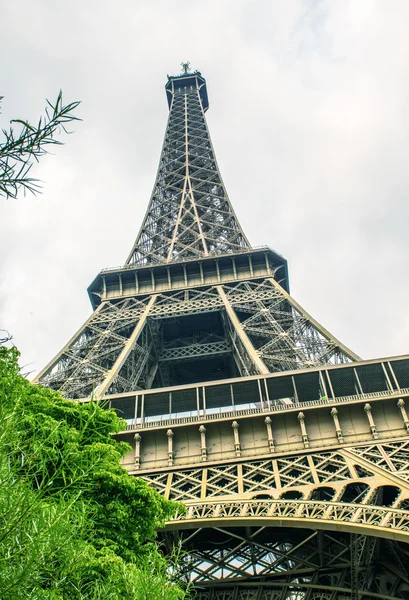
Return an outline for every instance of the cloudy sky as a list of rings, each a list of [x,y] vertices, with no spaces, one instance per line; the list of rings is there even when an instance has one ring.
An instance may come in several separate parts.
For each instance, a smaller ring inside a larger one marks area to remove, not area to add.
[[[167,116],[164,87],[167,73],[178,74],[181,60],[187,60],[207,78],[210,104],[207,116],[221,172],[234,207],[253,246],[268,244],[289,259],[291,293],[315,318],[363,358],[409,353],[409,165],[409,4],[407,0],[207,0],[91,0],[66,3],[50,0],[1,0],[0,51],[3,102],[2,127],[14,117],[36,120],[44,108],[45,98],[54,99],[61,87],[67,101],[82,100],[74,133],[36,168],[35,175],[44,182],[43,194],[0,201],[0,323],[12,333],[25,363],[34,373],[43,367],[91,313],[86,288],[101,268],[123,264],[137,234],[154,182]]]

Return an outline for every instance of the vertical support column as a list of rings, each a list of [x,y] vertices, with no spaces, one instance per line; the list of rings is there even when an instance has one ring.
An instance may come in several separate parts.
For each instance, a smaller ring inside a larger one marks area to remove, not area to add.
[[[333,407],[330,412],[334,422],[337,438],[339,443],[342,444],[344,441],[342,431],[339,420],[338,415],[338,411],[336,407]]]
[[[266,269],[267,275],[271,276],[272,274],[272,273],[268,257],[267,253],[264,253],[265,259]]]
[[[384,373],[388,388],[393,391],[394,389],[391,382],[390,378],[385,367],[385,365],[382,361],[381,365]]]
[[[173,450],[173,438],[174,434],[172,430],[168,429],[166,433],[168,440],[168,466],[172,466],[174,457]]]
[[[145,403],[145,394],[142,394],[141,405],[141,425],[144,425],[145,423],[145,411],[144,407]]]
[[[402,398],[398,400],[397,405],[399,407],[402,417],[407,432],[409,435],[409,421],[405,406],[405,402]]]
[[[241,448],[239,436],[239,425],[237,421],[233,421],[232,424],[233,431],[234,437],[234,442],[236,458],[241,456]]]
[[[234,279],[237,280],[237,270],[234,255],[232,258],[232,265],[233,269]]]
[[[293,387],[294,395],[294,402],[298,404],[299,402],[298,394],[295,382],[294,376],[291,376],[292,383]]]
[[[206,389],[204,385],[202,388],[203,407],[203,414],[206,419]]]
[[[300,425],[301,431],[304,448],[309,448],[309,443],[305,422],[305,416],[303,412],[298,413],[298,418]]]
[[[217,259],[215,259],[216,268],[217,278],[217,279],[220,284],[221,280],[220,269],[219,263]]]
[[[264,402],[262,392],[261,384],[259,379],[257,380],[259,395],[261,407],[261,408],[264,412]]]
[[[364,405],[364,409],[367,415],[368,420],[371,433],[373,438],[376,439],[379,437],[378,431],[377,433],[376,428],[374,421],[371,410],[371,406],[368,402]]]
[[[197,413],[197,417],[200,418],[200,389],[198,386],[196,389],[196,397]]]
[[[351,600],[359,600],[360,596],[361,596],[359,588],[359,575],[360,559],[359,546],[360,534],[351,534],[350,539],[350,546],[351,576]]]
[[[275,486],[277,490],[283,489],[282,488],[282,486],[280,476],[280,471],[277,460],[272,460],[274,474],[275,482]]]
[[[271,408],[271,404],[269,395],[267,382],[265,378],[263,379],[264,383],[265,392],[267,400],[268,410],[272,409]]]
[[[325,371],[324,371],[326,375],[328,383],[332,398],[335,399],[335,396],[331,380],[329,371],[327,370],[329,369],[325,369]]]
[[[134,424],[136,425],[138,422],[138,404],[139,396],[140,395],[136,394],[135,398],[135,402],[134,419]]]
[[[359,391],[360,394],[364,394],[364,393],[356,368],[353,368],[353,372],[355,376],[356,381]]]
[[[320,485],[320,480],[315,467],[314,461],[311,454],[310,454],[306,457],[308,463],[313,480],[316,485]]]
[[[140,468],[140,451],[141,435],[137,432],[134,436],[135,445],[134,460],[135,464],[135,468],[138,469]]]
[[[324,399],[322,396],[325,396],[325,401],[326,400],[328,400],[328,393],[327,389],[323,375],[321,371],[319,371],[319,379],[321,384],[322,390],[322,394],[321,399],[322,400]]]
[[[387,363],[389,367],[391,373],[395,384],[396,385],[396,389],[399,390],[401,386],[400,385],[397,379],[394,371],[392,367],[392,365],[390,361],[387,362]]]
[[[169,499],[171,494],[172,484],[172,482],[174,474],[172,472],[168,474],[166,486],[165,491],[165,498]]]
[[[232,406],[232,409],[235,410],[234,396],[233,387],[230,383],[230,394]]]
[[[255,276],[254,275],[252,259],[251,255],[249,255],[248,258],[250,273],[251,277]]]
[[[206,427],[202,424],[199,428],[199,430],[201,438],[201,456],[202,462],[208,461],[207,460],[207,456],[206,435]]]
[[[272,419],[268,416],[267,416],[264,421],[266,425],[269,448],[270,452],[275,452],[275,444],[273,435],[272,430]]]
[[[237,490],[239,494],[243,494],[244,493],[244,489],[243,470],[243,465],[238,463],[237,468],[237,481],[238,485],[237,486]]]
[[[205,499],[206,498],[207,488],[207,476],[208,472],[206,467],[202,471],[202,477],[201,488],[200,497],[201,499]]]
[[[101,399],[108,390],[110,386],[117,377],[122,367],[135,345],[144,327],[151,308],[156,300],[156,296],[152,296],[146,305],[144,310],[139,319],[133,331],[111,369],[107,371],[104,381],[101,384],[95,394],[95,399],[97,400]]]
[[[262,360],[258,355],[256,350],[248,337],[241,324],[223,289],[222,286],[217,286],[218,292],[223,302],[227,314],[235,331],[249,356],[251,361],[259,373],[267,375],[270,372]]]

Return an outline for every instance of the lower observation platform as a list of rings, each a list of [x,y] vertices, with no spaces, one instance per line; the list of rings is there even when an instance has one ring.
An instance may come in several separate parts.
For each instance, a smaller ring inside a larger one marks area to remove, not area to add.
[[[326,365],[305,369],[202,383],[149,390],[140,390],[136,392],[105,396],[104,401],[128,422],[127,431],[183,425],[208,420],[228,419],[260,413],[280,413],[336,405],[342,403],[350,403],[381,399],[389,397],[401,397],[409,395],[409,355],[394,357],[334,365]]]
[[[128,472],[150,478],[164,478],[170,483],[180,469],[225,469],[225,465],[234,470],[246,461],[253,460],[261,461],[302,456],[305,452],[332,451],[392,441],[406,447],[409,443],[409,421],[405,404],[409,398],[409,355],[314,367],[306,369],[148,390],[104,396],[105,406],[114,409],[128,424],[117,436],[130,444],[130,449],[122,462]],[[189,495],[175,499],[193,500],[195,496]],[[406,457],[402,468],[409,473]],[[254,496],[249,493],[242,497],[250,499]]]

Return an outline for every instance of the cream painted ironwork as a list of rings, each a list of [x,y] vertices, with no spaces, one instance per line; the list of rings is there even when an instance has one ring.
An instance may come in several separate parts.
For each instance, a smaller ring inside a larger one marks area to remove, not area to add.
[[[180,541],[188,552],[180,567],[185,578],[195,583],[197,600],[409,600],[409,420],[405,402],[409,396],[409,356],[363,361],[314,319],[289,294],[286,259],[268,248],[252,249],[234,213],[220,175],[204,115],[208,107],[206,82],[199,72],[190,73],[185,64],[182,75],[168,78],[166,90],[170,111],[155,185],[140,232],[123,268],[103,270],[89,287],[94,313],[35,380],[60,392],[67,398],[86,401],[92,396],[103,399],[128,421],[120,437],[133,446],[123,461],[129,472],[146,480],[162,494],[186,505],[187,510],[168,523],[160,535],[168,548]]]
[[[142,265],[148,263],[172,262],[229,252],[238,252],[250,247],[231,206],[217,165],[206,122],[200,90],[205,84],[201,77],[193,76],[185,79],[183,87],[172,90],[169,117],[155,185],[144,222],[126,264]]]
[[[151,364],[161,360],[161,348],[154,344],[156,353],[152,354],[152,346],[146,338],[153,339],[148,330],[156,330],[161,327],[161,320],[219,311],[225,324],[225,342],[229,344],[240,374],[244,376],[256,374],[310,367],[322,364],[334,364],[357,360],[357,356],[338,341],[297,305],[293,306],[284,290],[271,277],[262,280],[194,289],[184,289],[172,292],[102,302],[92,316],[52,362],[39,375],[35,380],[59,390],[68,398],[85,398],[96,390],[99,397],[106,393],[114,393],[136,389],[149,388],[149,376],[143,368],[135,371],[133,365],[141,361],[149,362],[149,369],[156,372],[157,364]],[[138,348],[134,344],[142,333],[146,341]],[[130,365],[124,364],[123,357],[129,358]]]

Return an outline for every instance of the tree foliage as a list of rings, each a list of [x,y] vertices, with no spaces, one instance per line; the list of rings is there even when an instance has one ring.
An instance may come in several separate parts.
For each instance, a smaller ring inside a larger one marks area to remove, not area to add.
[[[30,172],[34,163],[39,161],[40,157],[49,152],[50,146],[61,145],[61,141],[54,136],[62,131],[68,133],[66,127],[71,122],[79,120],[72,112],[80,105],[78,101],[64,105],[61,90],[54,104],[47,100],[47,105],[45,111],[45,116],[41,116],[36,126],[21,119],[15,119],[11,121],[12,125],[7,129],[2,130],[4,139],[0,143],[0,196],[15,198],[20,188],[33,193],[39,192],[40,187],[38,180],[30,176]],[[4,98],[0,95],[0,102]],[[17,125],[17,131],[13,125]]]
[[[155,530],[180,509],[178,505],[163,498],[143,481],[129,476],[118,461],[129,450],[128,445],[111,437],[123,427],[123,423],[113,411],[103,409],[95,402],[81,404],[64,400],[58,393],[30,383],[19,374],[17,349],[0,347],[0,599],[5,600],[86,600],[157,600],[178,600],[185,597],[185,591],[174,581],[177,568],[166,561],[149,540],[155,538]]]

